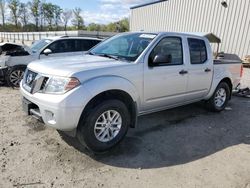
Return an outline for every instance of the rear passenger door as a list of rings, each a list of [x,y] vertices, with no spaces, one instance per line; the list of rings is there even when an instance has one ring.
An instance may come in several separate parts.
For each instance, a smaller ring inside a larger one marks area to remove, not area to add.
[[[188,47],[189,47],[190,62],[188,70],[188,75],[189,75],[188,79],[187,92],[189,95],[187,96],[187,100],[192,100],[204,97],[209,92],[212,81],[213,73],[213,60],[208,58],[212,58],[212,53],[210,49],[209,43],[205,43],[205,41],[201,39],[197,38],[187,38]]]

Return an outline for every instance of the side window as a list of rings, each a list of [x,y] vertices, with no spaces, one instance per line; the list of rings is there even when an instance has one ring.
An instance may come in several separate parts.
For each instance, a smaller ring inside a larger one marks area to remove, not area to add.
[[[203,40],[190,38],[188,40],[189,48],[190,52],[191,64],[202,64],[206,62],[207,58],[207,51],[205,43]]]
[[[93,47],[102,41],[96,40],[92,40],[92,46],[93,44],[92,48]]]
[[[90,40],[81,40],[82,50],[83,51],[87,51],[93,47],[92,41]]]
[[[56,41],[47,47],[49,49],[53,52],[51,53],[61,53],[72,52],[76,51],[75,40],[58,40],[60,41]]]
[[[82,40],[77,40],[76,51],[87,51],[89,50],[98,43],[99,43],[99,41],[91,40],[83,39],[85,40],[80,39]]]
[[[183,64],[183,53],[182,42],[181,38],[177,37],[166,37],[160,41],[152,51],[149,57],[149,62],[152,62],[152,64],[161,65],[179,65]]]

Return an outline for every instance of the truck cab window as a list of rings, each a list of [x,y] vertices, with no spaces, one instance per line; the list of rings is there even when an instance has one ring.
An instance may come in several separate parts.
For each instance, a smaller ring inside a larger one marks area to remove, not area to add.
[[[160,41],[152,51],[149,58],[149,61],[154,62],[155,58],[157,57],[161,57],[161,59],[165,59],[167,60],[160,63],[163,65],[179,65],[183,64],[183,55],[182,42],[181,38],[177,37],[166,37]]]
[[[207,51],[206,46],[204,41],[199,39],[189,38],[188,41],[190,54],[190,58],[191,64],[202,64],[206,62],[207,60]]]

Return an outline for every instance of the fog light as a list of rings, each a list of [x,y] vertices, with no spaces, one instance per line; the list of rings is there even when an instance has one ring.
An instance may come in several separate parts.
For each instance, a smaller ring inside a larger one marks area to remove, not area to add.
[[[46,119],[48,123],[53,125],[56,124],[56,118],[53,112],[47,111],[45,111]]]

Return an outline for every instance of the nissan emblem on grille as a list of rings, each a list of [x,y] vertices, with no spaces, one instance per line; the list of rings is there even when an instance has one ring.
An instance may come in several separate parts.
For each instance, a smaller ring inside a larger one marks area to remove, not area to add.
[[[30,85],[32,82],[34,78],[33,74],[31,73],[29,73],[26,80],[26,83]]]

